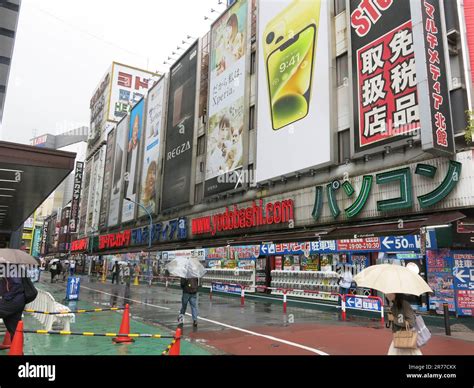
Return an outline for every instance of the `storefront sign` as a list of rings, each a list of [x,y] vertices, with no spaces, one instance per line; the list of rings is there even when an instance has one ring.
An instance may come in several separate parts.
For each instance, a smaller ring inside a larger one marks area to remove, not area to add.
[[[224,231],[239,230],[244,229],[257,228],[261,226],[276,224],[283,224],[293,222],[294,206],[294,202],[291,198],[287,200],[270,202],[264,206],[263,200],[254,201],[252,206],[245,208],[240,208],[235,204],[232,211],[226,208],[225,212],[198,218],[192,219],[192,235],[210,234],[213,236]]]
[[[340,251],[379,251],[381,248],[381,243],[380,238],[375,238],[356,239],[348,240],[337,240],[337,249]]]
[[[170,251],[166,251],[162,253],[162,257],[165,262],[174,260],[174,259],[182,257],[189,258],[195,258],[199,260],[200,261],[204,261],[206,257],[205,254],[205,249],[196,249],[192,250],[184,250]]]
[[[76,240],[72,242],[71,247],[71,252],[73,252],[86,251],[88,248],[88,240],[87,238],[83,238],[85,239]]]
[[[183,240],[187,238],[187,218],[183,217],[178,219],[163,222],[152,225],[151,243],[156,243],[162,241],[166,241]],[[148,235],[149,226],[144,227],[131,230],[131,246],[144,245],[148,244],[149,240],[149,233]]]
[[[381,312],[381,302],[377,299],[373,299],[361,298],[354,295],[346,295],[345,300],[346,308],[353,309],[368,311],[377,312]]]
[[[454,281],[454,285],[457,302],[457,315],[463,315],[474,316],[474,251],[458,251],[453,253],[454,265],[453,269]]]
[[[239,259],[237,260],[246,259],[255,259],[259,257],[260,253],[260,245],[251,245],[247,246],[236,246],[222,247],[206,248],[206,258],[209,259]]]
[[[71,205],[71,214],[69,228],[70,232],[77,232],[77,224],[79,216],[79,209],[82,183],[84,164],[83,162],[77,162],[76,165],[75,175],[74,182],[73,193]]]
[[[69,277],[67,282],[66,299],[66,300],[70,301],[73,300],[77,300],[79,299],[80,285],[80,278],[78,277]]]
[[[219,292],[231,294],[241,295],[242,289],[243,288],[239,285],[234,285],[219,283],[212,283],[212,291],[215,292]]]
[[[102,250],[114,248],[121,248],[129,246],[131,241],[131,230],[127,230],[122,232],[105,235],[99,236],[99,250]]]

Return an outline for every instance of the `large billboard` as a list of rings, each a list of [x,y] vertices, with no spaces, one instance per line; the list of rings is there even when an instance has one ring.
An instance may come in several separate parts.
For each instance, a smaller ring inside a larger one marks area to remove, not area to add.
[[[117,126],[113,168],[112,179],[110,190],[110,200],[108,216],[108,227],[116,226],[119,222],[121,198],[121,194],[123,186],[123,173],[124,163],[126,156],[126,151],[125,146],[128,126],[129,124],[129,118],[125,117]]]
[[[110,192],[111,182],[112,182],[114,155],[116,139],[116,129],[114,129],[107,135],[107,140],[105,162],[103,181],[102,195],[101,202],[99,224],[99,228],[105,228],[107,225],[107,221],[108,209],[110,198],[111,193]]]
[[[74,183],[72,199],[71,206],[71,212],[69,228],[69,232],[77,232],[77,226],[79,218],[79,210],[81,194],[82,183],[84,168],[84,162],[76,162],[76,166],[74,178]]]
[[[207,146],[205,195],[212,195],[235,187],[235,183],[227,183],[218,177],[226,175],[243,167],[244,133],[247,129],[246,113],[246,87],[248,36],[248,0],[239,0],[212,26],[211,35],[209,102],[208,111],[209,118],[207,134]]]
[[[89,194],[91,178],[91,174],[93,162],[92,159],[86,162],[85,170],[83,180],[82,197],[80,203],[79,229],[79,234],[83,235],[89,233],[86,229],[87,219],[87,213],[89,202]]]
[[[111,89],[108,113],[108,120],[118,122],[129,113],[134,105],[143,97],[147,94],[149,88],[153,86],[153,79],[157,79],[158,75],[147,71],[116,63],[113,64]]]
[[[188,204],[190,200],[193,149],[194,137],[196,94],[196,80],[198,48],[197,41],[170,70],[166,142],[164,173],[162,191],[162,209],[167,209],[178,206]]]
[[[157,214],[157,210],[158,199],[157,195],[158,191],[158,180],[160,169],[160,154],[161,150],[162,134],[164,130],[164,116],[166,81],[164,76],[150,91],[147,98],[146,119],[145,127],[143,132],[144,146],[143,162],[141,172],[140,196],[138,201],[152,214]],[[147,214],[142,207],[139,207],[139,218]]]
[[[364,0],[350,0],[350,11],[353,105],[354,151],[356,156],[382,151],[385,147],[404,144],[414,136],[420,133],[423,143],[423,150],[431,152],[440,147],[449,154],[452,150],[452,127],[449,112],[449,96],[447,90],[440,9],[439,0],[422,1],[418,0],[395,1],[391,0],[378,0],[370,3]],[[443,106],[443,117],[437,115],[433,108],[439,109],[440,99]],[[427,17],[426,10],[427,6],[434,11],[429,13],[433,18]],[[437,135],[441,143],[436,146],[433,142]],[[435,71],[436,77],[428,76],[429,71]],[[445,145],[441,145],[443,137]],[[427,38],[431,43],[426,44]]]
[[[90,127],[88,139],[88,154],[90,154],[94,149],[96,145],[102,138],[106,126],[108,111],[108,106],[110,98],[111,84],[111,69],[109,68],[102,80],[95,90],[90,102]]]
[[[138,178],[137,169],[139,162],[144,117],[145,99],[141,99],[133,108],[130,114],[130,118],[127,142],[127,157],[126,166],[124,174],[124,185],[122,209],[122,223],[134,220],[136,204],[134,203],[138,201]],[[131,201],[126,200],[128,197]]]
[[[331,102],[331,32],[332,28],[329,24],[329,1],[319,0],[261,0],[259,4],[258,39],[258,75],[257,160],[256,177],[258,182],[267,180],[297,171],[330,164],[332,159],[331,123],[332,119]]]

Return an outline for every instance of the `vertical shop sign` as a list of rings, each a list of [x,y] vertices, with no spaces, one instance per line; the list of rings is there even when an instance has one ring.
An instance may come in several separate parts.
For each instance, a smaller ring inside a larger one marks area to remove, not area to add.
[[[81,192],[84,164],[83,162],[77,162],[75,171],[73,192],[71,206],[71,213],[69,229],[70,232],[77,232],[77,226],[79,215],[79,208]]]

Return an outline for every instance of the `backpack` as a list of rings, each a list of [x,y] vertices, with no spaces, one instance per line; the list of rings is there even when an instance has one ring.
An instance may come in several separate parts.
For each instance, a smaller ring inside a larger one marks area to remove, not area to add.
[[[185,284],[183,288],[184,292],[189,294],[193,294],[197,293],[198,289],[198,279],[196,278],[192,278],[190,279],[186,279]]]
[[[30,303],[35,300],[38,294],[37,290],[33,284],[30,278],[26,277],[22,279],[22,284],[24,289],[25,299],[26,304]]]

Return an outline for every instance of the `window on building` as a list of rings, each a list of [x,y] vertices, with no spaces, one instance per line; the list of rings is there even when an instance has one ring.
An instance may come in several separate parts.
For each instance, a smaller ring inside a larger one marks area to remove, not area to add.
[[[203,196],[204,184],[202,183],[195,185],[195,189],[194,202],[196,204],[198,204],[202,202]]]
[[[347,84],[349,72],[348,57],[347,53],[346,53],[342,55],[341,55],[336,58],[336,68],[337,86],[339,87],[344,85]]]
[[[206,147],[205,140],[206,139],[205,135],[203,135],[199,137],[197,143],[197,155],[199,156],[204,154],[205,152],[205,145]]]
[[[252,51],[250,61],[250,74],[255,74],[256,70],[256,51]]]
[[[253,105],[250,107],[249,114],[249,129],[255,129],[255,105]]]
[[[348,129],[338,133],[338,148],[339,160],[339,164],[345,163],[348,160],[350,160],[351,152],[350,134],[350,130]]]
[[[344,11],[346,8],[346,0],[334,0],[335,6],[335,14],[337,15]]]

